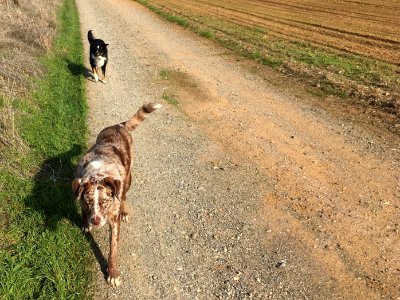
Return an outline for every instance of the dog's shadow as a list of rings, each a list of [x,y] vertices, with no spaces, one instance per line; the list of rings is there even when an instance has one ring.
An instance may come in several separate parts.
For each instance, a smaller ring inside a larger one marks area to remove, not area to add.
[[[70,150],[45,160],[34,176],[34,186],[32,191],[28,197],[24,199],[26,205],[43,216],[45,223],[45,227],[51,230],[57,230],[58,223],[63,220],[69,220],[71,224],[80,228],[81,224],[81,216],[78,209],[78,206],[73,195],[71,187],[75,166],[71,160],[81,155],[83,150],[81,146],[75,144]],[[85,236],[92,249],[104,275],[107,276],[107,262],[99,246],[90,233],[86,233]]]
[[[67,60],[67,66],[70,72],[73,76],[79,76],[83,75],[87,80],[94,81],[93,73],[87,68],[81,64],[78,64],[74,62]]]

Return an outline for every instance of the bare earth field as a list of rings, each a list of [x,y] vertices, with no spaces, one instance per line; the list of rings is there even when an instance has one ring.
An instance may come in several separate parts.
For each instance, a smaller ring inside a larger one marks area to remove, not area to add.
[[[99,263],[94,266],[97,280],[92,288],[96,299],[400,299],[400,187],[399,136],[377,127],[364,126],[342,113],[333,114],[313,103],[296,82],[267,71],[261,76],[249,70],[253,65],[237,58],[212,42],[159,18],[140,4],[127,0],[77,0],[81,19],[82,37],[87,51],[86,33],[90,29],[109,44],[110,58],[107,84],[92,82],[88,73],[89,123],[92,141],[103,127],[126,120],[144,101],[159,101],[165,107],[152,115],[133,133],[135,144],[132,188],[127,198],[132,220],[122,226],[119,258],[122,286],[116,290],[108,287],[104,279],[108,244],[107,227],[93,233],[98,244],[94,245],[94,253]],[[333,27],[342,31],[337,35],[349,37],[349,46],[364,52],[366,40],[374,41],[369,54],[376,55],[378,47],[388,59],[396,59],[398,53],[383,45],[399,45],[394,28],[381,23],[374,13],[375,9],[388,10],[387,22],[398,22],[394,14],[395,1],[369,7],[366,11],[357,10],[358,2],[350,2],[347,10],[340,0],[341,24],[326,21],[322,15],[329,10],[322,4],[312,5],[313,9],[320,11],[323,27],[313,26],[312,12],[294,1],[288,2],[245,1],[249,5],[258,5],[259,9],[247,21],[294,24],[304,38],[317,36]],[[364,27],[356,30],[346,27],[346,17],[366,18],[382,27],[369,31]],[[170,1],[172,7],[178,4],[218,14],[218,6],[198,0],[196,6],[185,1]],[[279,10],[282,5],[298,8],[283,19],[275,19],[272,9]],[[231,7],[228,17],[246,13],[234,7],[234,2],[218,1],[219,5]],[[328,44],[338,36],[332,35],[320,42]]]
[[[338,96],[344,103],[355,104],[384,119],[392,131],[399,132],[398,121],[400,114],[400,53],[400,35],[397,29],[400,23],[400,8],[397,1],[385,1],[377,3],[370,1],[357,2],[353,1],[264,1],[189,1],[137,0],[159,14],[205,37],[211,39],[245,57],[252,58],[261,64],[268,65],[285,74],[298,78],[306,84],[309,92],[323,98],[328,95]],[[382,116],[376,111],[390,114]]]
[[[186,0],[182,1],[176,1],[150,0],[149,2],[179,14],[188,15],[207,16],[246,26],[257,26],[268,29],[266,37],[294,41],[305,41],[321,46],[325,46],[371,57],[384,61],[394,63],[400,63],[400,35],[398,31],[400,24],[400,4],[397,0],[373,1],[348,1],[344,0],[324,1],[313,0],[271,1],[254,0],[250,1],[234,1],[230,0],[214,1],[209,0],[195,1]],[[269,39],[264,40],[268,43]]]

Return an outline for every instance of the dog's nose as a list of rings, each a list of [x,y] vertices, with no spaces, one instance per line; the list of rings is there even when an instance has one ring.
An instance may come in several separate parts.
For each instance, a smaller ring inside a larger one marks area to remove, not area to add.
[[[102,219],[98,216],[95,216],[91,218],[91,222],[94,226],[98,226],[100,224],[101,220]]]

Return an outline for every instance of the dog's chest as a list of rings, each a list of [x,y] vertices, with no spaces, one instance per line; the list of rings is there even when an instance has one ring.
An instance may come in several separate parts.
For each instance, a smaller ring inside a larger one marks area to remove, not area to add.
[[[100,67],[104,66],[107,60],[107,58],[102,56],[96,56],[92,54],[92,58],[95,62],[95,65],[99,67]]]

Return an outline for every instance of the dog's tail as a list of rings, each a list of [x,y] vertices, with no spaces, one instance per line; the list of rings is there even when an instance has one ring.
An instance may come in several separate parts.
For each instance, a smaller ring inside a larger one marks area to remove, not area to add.
[[[133,116],[130,120],[122,123],[122,125],[124,125],[128,131],[131,131],[135,129],[147,116],[149,114],[162,106],[161,104],[151,103],[147,103],[142,106]]]
[[[89,29],[88,34],[88,39],[89,43],[93,43],[91,42],[95,39],[93,34],[91,29],[90,31]]]

